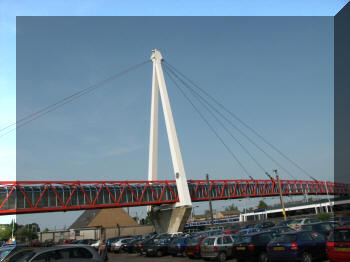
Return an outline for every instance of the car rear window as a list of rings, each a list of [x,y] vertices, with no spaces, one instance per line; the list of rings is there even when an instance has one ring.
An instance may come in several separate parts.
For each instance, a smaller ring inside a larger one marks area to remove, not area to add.
[[[295,234],[284,234],[280,235],[274,238],[273,241],[275,243],[291,243],[296,241],[297,237],[297,235]]]
[[[203,242],[204,245],[214,245],[215,239],[216,238],[206,238]]]
[[[346,229],[342,230],[335,230],[330,240],[330,241],[339,242],[350,242],[350,231],[349,229]]]
[[[320,224],[319,227],[321,230],[325,230],[328,231],[332,230],[332,228],[330,224]]]
[[[251,241],[251,236],[241,236],[237,239],[237,243],[250,243]]]
[[[197,245],[200,241],[200,237],[196,237],[194,238],[190,238],[187,240],[187,244],[190,245]]]

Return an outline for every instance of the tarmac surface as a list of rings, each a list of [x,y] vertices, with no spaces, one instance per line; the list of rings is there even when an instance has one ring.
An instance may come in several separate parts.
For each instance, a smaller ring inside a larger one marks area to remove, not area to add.
[[[152,261],[159,262],[191,262],[189,261],[196,262],[202,262],[206,261],[202,259],[190,259],[186,257],[179,257],[181,256],[175,257],[170,256],[156,257],[151,257],[141,256],[137,254],[133,254],[121,253],[120,254],[108,253],[109,260],[107,261],[112,262],[154,262]],[[226,261],[231,262],[236,262],[236,259],[229,259]],[[328,262],[328,260],[323,261]]]

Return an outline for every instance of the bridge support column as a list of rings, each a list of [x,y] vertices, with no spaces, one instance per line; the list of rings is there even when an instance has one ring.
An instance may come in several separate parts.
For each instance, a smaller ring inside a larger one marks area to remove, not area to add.
[[[178,207],[172,206],[168,208],[158,209],[153,207],[150,213],[150,217],[153,224],[157,233],[168,233],[183,232],[184,227],[190,216],[192,210],[191,206],[180,206]]]

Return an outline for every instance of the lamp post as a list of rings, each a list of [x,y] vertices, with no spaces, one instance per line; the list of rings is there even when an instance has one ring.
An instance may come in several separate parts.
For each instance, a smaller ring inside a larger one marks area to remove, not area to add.
[[[194,211],[196,207],[197,208],[200,206],[192,206],[191,220],[193,223],[194,219],[195,213]]]

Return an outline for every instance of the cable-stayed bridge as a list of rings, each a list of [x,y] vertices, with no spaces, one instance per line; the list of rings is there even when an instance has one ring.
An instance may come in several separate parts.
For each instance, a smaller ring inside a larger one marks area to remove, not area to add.
[[[9,133],[98,88],[104,84],[139,67],[152,61],[153,65],[152,92],[149,147],[148,180],[144,181],[0,181],[0,215],[37,213],[45,212],[83,210],[101,208],[147,206],[151,214],[151,218],[158,232],[174,232],[181,231],[191,211],[192,202],[257,197],[286,196],[305,195],[350,195],[350,185],[330,182],[320,181],[312,176],[304,169],[261,135],[230,111],[204,90],[163,59],[161,53],[155,49],[152,53],[150,60],[142,62],[89,87],[75,93],[55,103],[29,115],[4,128],[0,129],[0,138]],[[184,96],[219,141],[232,157],[233,161],[242,169],[242,174],[248,179],[224,180],[188,180],[186,175],[163,71],[163,67],[168,77]],[[158,134],[159,100],[163,111],[175,180],[158,181]],[[252,174],[226,142],[217,130],[217,126],[222,128],[249,157],[260,170],[263,175],[269,178],[265,180],[253,178]],[[273,163],[273,168],[278,167],[284,175],[288,175],[293,180],[280,180],[278,175],[275,180],[267,171],[262,163],[250,151],[231,129],[235,130],[242,137]],[[250,137],[248,133],[256,137],[264,144],[307,176],[308,180],[300,180],[269,152]],[[214,126],[199,108],[200,105],[216,121]],[[196,98],[196,103],[192,101],[189,94]],[[244,132],[239,126],[246,128]],[[14,126],[11,130],[5,131]]]

